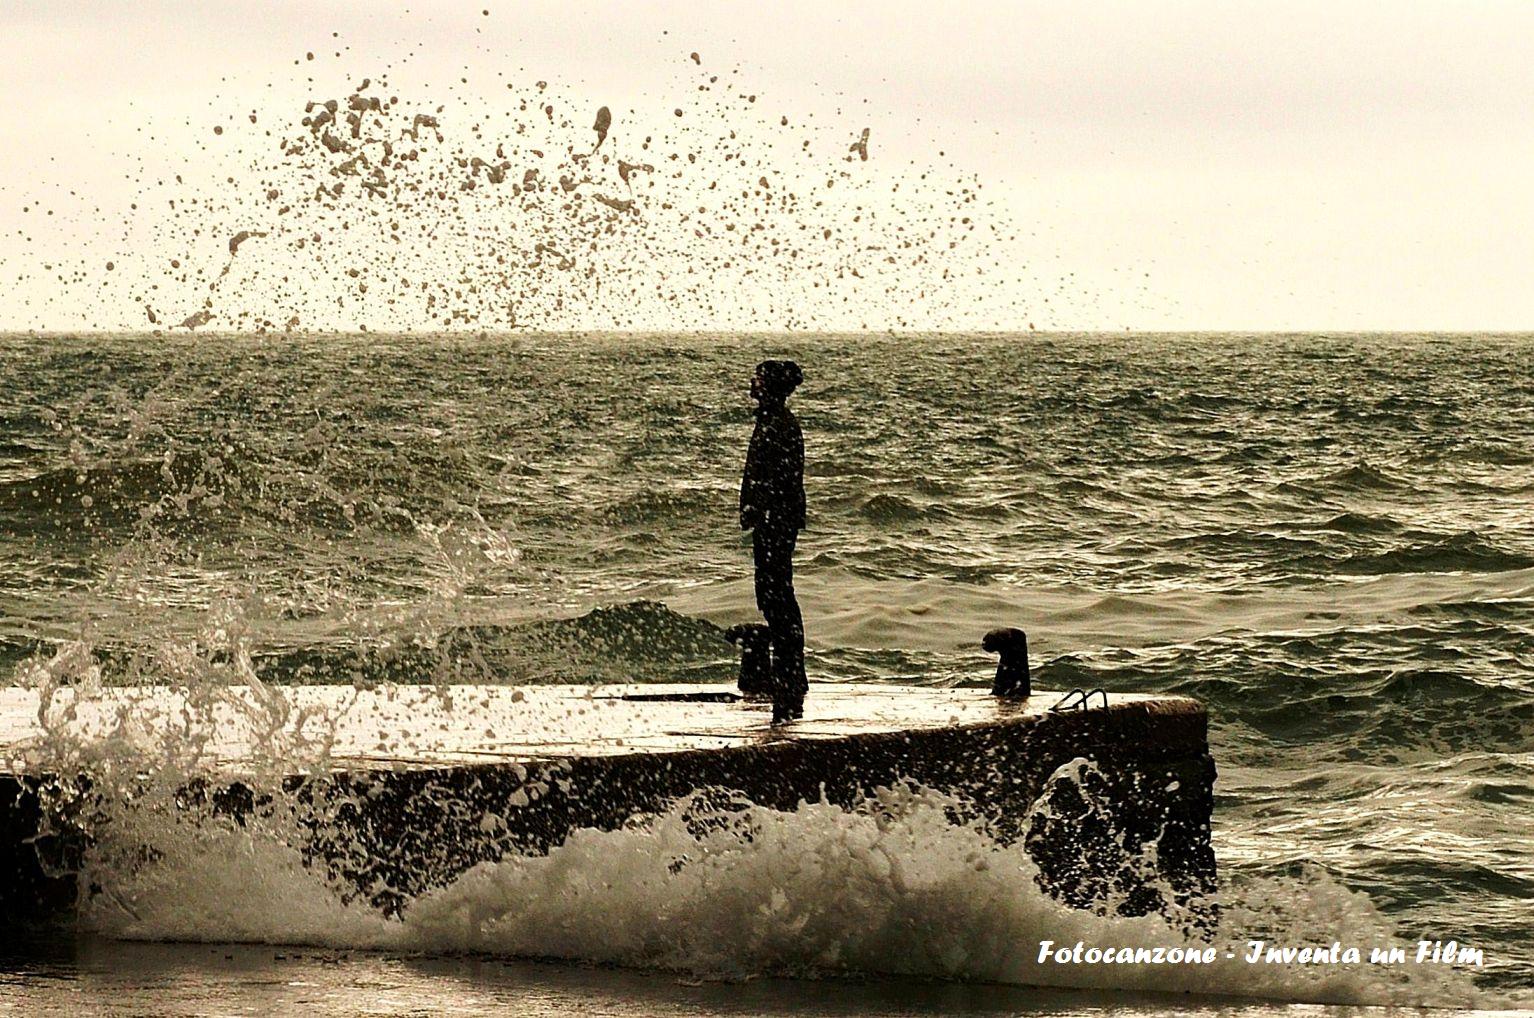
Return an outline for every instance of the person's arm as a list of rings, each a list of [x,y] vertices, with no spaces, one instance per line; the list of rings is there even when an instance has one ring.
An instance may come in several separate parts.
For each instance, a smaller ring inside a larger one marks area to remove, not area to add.
[[[759,422],[751,438],[743,471],[739,507],[739,518],[741,529],[748,530],[755,527],[759,519],[760,507],[756,505],[758,485],[757,476],[760,470],[760,436],[761,428]]]
[[[791,418],[791,425],[786,455],[787,463],[786,477],[794,524],[797,529],[804,529],[806,525],[806,503],[804,487],[804,447],[802,431],[796,418]]]

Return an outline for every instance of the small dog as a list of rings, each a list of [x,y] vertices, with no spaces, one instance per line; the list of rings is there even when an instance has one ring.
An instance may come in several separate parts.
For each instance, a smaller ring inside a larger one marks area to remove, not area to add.
[[[991,692],[995,696],[1014,698],[1028,698],[1031,694],[1031,678],[1028,659],[1027,639],[1024,631],[1016,628],[1000,628],[987,632],[982,641],[982,648],[986,651],[999,654],[1000,660]]]
[[[770,632],[767,626],[761,623],[745,623],[729,627],[724,632],[725,639],[741,648],[741,663],[738,680],[738,688],[744,695],[770,697],[775,692],[770,650]]]

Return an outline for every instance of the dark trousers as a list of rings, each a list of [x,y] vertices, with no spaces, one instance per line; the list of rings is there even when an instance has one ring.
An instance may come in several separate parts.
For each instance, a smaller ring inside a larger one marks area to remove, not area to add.
[[[764,618],[770,634],[771,654],[776,699],[802,700],[808,690],[804,659],[804,634],[802,617],[793,588],[792,560],[798,532],[794,528],[774,525],[769,521],[756,526],[753,535],[756,603]]]

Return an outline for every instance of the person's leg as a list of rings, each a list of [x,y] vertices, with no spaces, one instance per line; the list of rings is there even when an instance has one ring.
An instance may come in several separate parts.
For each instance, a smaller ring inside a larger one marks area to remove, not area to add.
[[[797,530],[788,530],[782,539],[783,553],[782,613],[784,621],[782,642],[783,654],[774,661],[778,666],[780,679],[786,691],[800,708],[807,689],[807,681],[804,657],[804,634],[803,621],[793,584],[793,556],[797,539]]]
[[[775,698],[792,707],[794,716],[801,710],[807,684],[804,662],[804,640],[802,616],[795,595],[792,578],[792,558],[798,532],[792,529],[757,527],[753,542],[756,561],[756,600],[771,633]]]

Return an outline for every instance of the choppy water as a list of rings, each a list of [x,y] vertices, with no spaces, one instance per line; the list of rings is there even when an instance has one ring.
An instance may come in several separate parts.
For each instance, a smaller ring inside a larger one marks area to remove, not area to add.
[[[1246,901],[1255,916],[1283,896],[1329,899],[1288,929],[1328,944],[1362,907],[1406,940],[1452,938],[1484,949],[1488,965],[1472,979],[1491,1004],[1534,986],[1534,854],[1528,847],[1534,760],[1534,338],[1453,336],[556,336],[410,338],[373,336],[295,338],[0,338],[0,674],[69,641],[83,641],[112,683],[154,680],[170,647],[205,649],[236,618],[260,677],[281,682],[432,681],[728,680],[733,672],[715,628],[752,616],[748,548],[734,522],[734,498],[751,418],[745,388],[751,366],[763,356],[794,356],[808,377],[794,401],[806,434],[810,520],[798,557],[813,679],[986,684],[979,635],[1002,622],[1030,630],[1038,687],[1187,692],[1209,703],[1219,776],[1215,839],[1225,881],[1265,889]],[[983,945],[1032,933],[990,921],[949,945],[969,960],[936,974],[1022,980]],[[645,939],[636,928],[591,919],[591,959],[626,960],[605,937]],[[851,837],[804,815],[803,843]],[[526,873],[482,890],[506,895]],[[1371,1000],[1362,983],[1335,999]],[[877,957],[888,939],[851,947]],[[697,904],[700,924],[725,922]],[[903,921],[937,923],[919,908]]]

